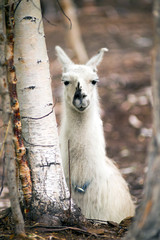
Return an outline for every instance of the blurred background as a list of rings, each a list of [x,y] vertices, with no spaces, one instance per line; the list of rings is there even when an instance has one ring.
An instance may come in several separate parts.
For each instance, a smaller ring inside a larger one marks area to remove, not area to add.
[[[82,63],[86,62],[88,57],[92,57],[101,47],[107,47],[110,51],[105,54],[104,58],[98,69],[100,80],[98,87],[101,105],[101,114],[104,126],[104,130],[106,141],[106,148],[108,156],[114,160],[120,168],[123,175],[128,182],[131,192],[138,204],[142,199],[145,174],[147,170],[147,152],[152,133],[152,105],[151,78],[153,35],[153,18],[152,14],[153,0],[85,0],[81,1],[75,0],[58,0],[42,0],[41,2],[48,55],[49,55],[53,94],[58,127],[60,123],[62,89],[61,82],[61,67],[56,58],[54,47],[59,44],[76,63]],[[6,183],[0,199],[0,209],[4,208],[9,205],[8,194]],[[2,161],[0,158],[0,184],[1,187],[2,171]]]

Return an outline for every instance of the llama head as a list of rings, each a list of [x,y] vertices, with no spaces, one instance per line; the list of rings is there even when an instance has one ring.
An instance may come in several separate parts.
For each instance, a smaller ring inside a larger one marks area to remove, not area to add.
[[[62,81],[64,85],[64,97],[66,102],[73,108],[77,111],[82,113],[82,112],[86,111],[94,100],[97,93],[96,85],[99,80],[98,77],[97,72],[97,68],[96,68],[100,63],[102,60],[105,51],[109,50],[105,48],[100,49],[100,50],[97,55],[96,55],[89,60],[85,65],[82,65],[74,64],[71,60],[62,49],[58,46],[57,45],[55,49],[59,60],[62,65],[63,70],[62,77]]]

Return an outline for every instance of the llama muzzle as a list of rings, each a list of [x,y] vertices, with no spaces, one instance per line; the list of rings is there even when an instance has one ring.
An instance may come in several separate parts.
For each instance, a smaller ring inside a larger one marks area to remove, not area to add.
[[[80,111],[84,111],[89,105],[89,101],[86,94],[82,92],[82,89],[78,83],[77,89],[76,87],[76,91],[73,98],[73,103],[74,107]]]

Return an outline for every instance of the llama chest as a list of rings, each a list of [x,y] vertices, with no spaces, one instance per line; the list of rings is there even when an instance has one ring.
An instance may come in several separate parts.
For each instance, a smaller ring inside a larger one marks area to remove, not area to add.
[[[71,139],[70,140],[70,146],[68,149],[68,141],[61,143],[61,148],[63,164],[65,175],[67,180],[69,177],[69,157],[70,159],[70,164],[71,176],[73,184],[74,185],[76,186],[77,185],[81,186],[85,184],[86,181],[91,181],[92,177],[92,176],[94,173],[94,167],[91,161],[89,160],[92,160],[92,156],[88,153],[87,145],[83,145],[82,143],[76,144],[76,142]]]
[[[69,126],[61,129],[60,140],[62,157],[64,170],[66,179],[70,177],[68,175],[69,163],[68,159],[70,155],[70,163],[71,175],[73,183],[77,185],[82,186],[88,182],[91,182],[97,175],[101,175],[103,170],[103,165],[105,161],[105,145],[102,130],[100,127],[102,127],[100,120],[98,126],[91,125],[88,127],[77,127],[74,122]],[[70,143],[68,149],[68,139]]]

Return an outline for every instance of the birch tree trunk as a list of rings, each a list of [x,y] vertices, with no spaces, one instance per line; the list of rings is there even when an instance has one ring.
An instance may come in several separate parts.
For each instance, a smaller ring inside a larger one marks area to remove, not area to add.
[[[31,214],[33,219],[38,219],[40,215],[47,214],[54,216],[60,216],[64,210],[68,209],[68,201],[69,193],[66,186],[62,169],[58,138],[51,87],[51,80],[49,70],[49,65],[45,42],[45,38],[39,0],[20,1],[15,12],[15,35],[14,58],[17,80],[17,90],[20,107],[20,112],[21,116],[23,137],[27,151],[29,164],[31,169],[31,174],[33,187],[32,191],[32,209]],[[56,218],[54,218],[55,222],[56,224]]]
[[[132,226],[125,239],[126,240],[160,240],[160,0],[155,0],[153,15],[154,13],[155,37],[155,41],[153,61],[153,77],[152,82],[153,88],[154,108],[153,106],[154,123],[153,136],[151,145],[148,157],[148,171],[147,178],[144,191],[145,195],[141,206],[138,210],[135,219],[135,221]]]

